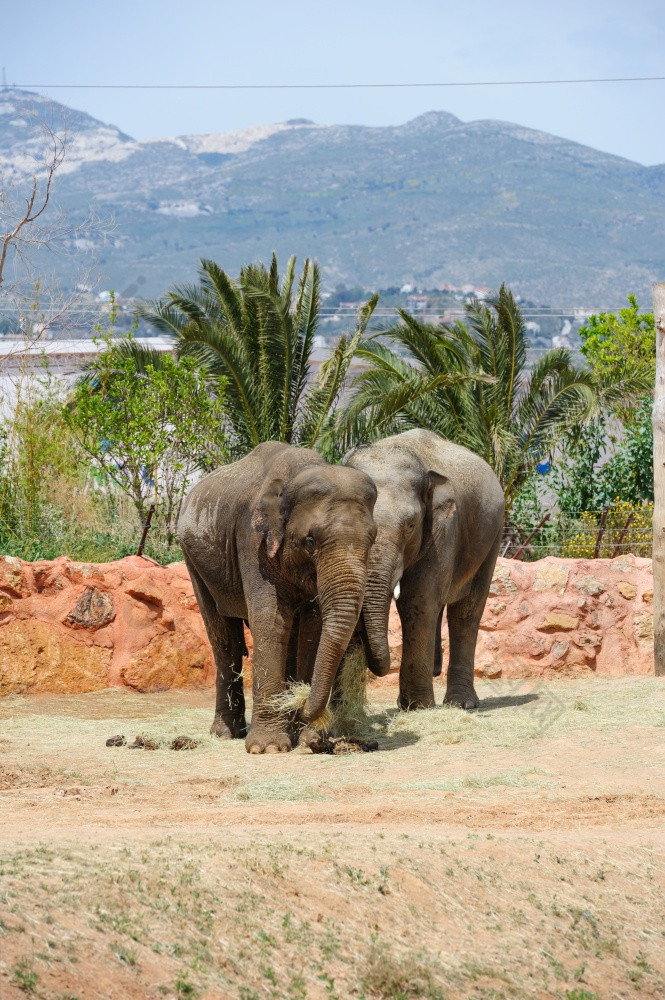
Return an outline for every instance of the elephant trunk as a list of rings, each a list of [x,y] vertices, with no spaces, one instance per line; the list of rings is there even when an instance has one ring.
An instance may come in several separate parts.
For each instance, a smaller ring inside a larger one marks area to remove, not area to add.
[[[368,666],[376,676],[384,676],[390,671],[390,653],[388,641],[389,614],[398,562],[398,552],[396,547],[384,544],[381,551],[381,562],[370,567],[363,609],[363,621],[368,647]]]
[[[304,722],[316,720],[326,707],[340,662],[350,642],[357,624],[361,608],[366,580],[366,565],[365,558],[350,556],[346,547],[343,554],[338,551],[331,553],[321,560],[317,569],[317,582],[322,621],[321,635],[313,671],[310,693],[301,713]]]

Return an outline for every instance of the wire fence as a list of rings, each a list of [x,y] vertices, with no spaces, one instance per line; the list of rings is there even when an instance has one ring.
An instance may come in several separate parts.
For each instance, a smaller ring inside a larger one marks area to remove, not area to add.
[[[652,521],[653,517],[653,504],[647,503],[639,505],[620,501],[593,511],[544,511],[539,521],[529,524],[506,523],[500,553],[506,557],[531,561],[549,556],[569,558],[614,558],[625,553],[647,558],[651,556],[653,539]]]
[[[30,561],[54,558],[65,555],[82,562],[103,562],[141,553],[163,565],[182,559],[173,519],[168,524],[158,504],[152,516],[139,518],[134,504],[117,490],[95,489],[80,490],[56,479],[45,493],[35,485],[24,484],[20,490],[6,471],[0,476],[0,552]],[[531,561],[551,556],[567,558],[615,558],[622,554],[651,557],[653,537],[653,503],[639,504],[619,500],[598,509],[561,511],[553,507],[509,518],[504,529],[500,552],[503,557]]]

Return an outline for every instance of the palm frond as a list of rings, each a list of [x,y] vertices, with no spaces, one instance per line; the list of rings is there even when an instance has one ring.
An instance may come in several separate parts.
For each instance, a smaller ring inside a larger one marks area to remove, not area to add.
[[[358,355],[369,367],[353,381],[353,396],[336,423],[341,439],[366,438],[410,426],[426,427],[476,451],[493,467],[504,487],[509,503],[540,460],[573,423],[588,419],[598,402],[591,377],[573,364],[569,352],[557,349],[547,353],[529,372],[526,334],[520,310],[509,290],[502,285],[498,294],[486,303],[475,301],[466,306],[466,322],[436,326],[425,324],[401,310],[399,324],[359,346]]]
[[[322,366],[308,395],[299,436],[299,441],[308,447],[314,447],[319,439],[329,415],[332,411],[344,386],[351,362],[358,352],[368,324],[378,301],[378,295],[374,295],[361,307],[356,328],[352,337],[341,337],[332,355]]]
[[[316,441],[338,396],[358,340],[346,339],[313,387],[310,382],[310,363],[320,306],[320,276],[317,264],[306,259],[294,298],[296,257],[290,258],[281,281],[276,257],[273,253],[269,268],[260,262],[243,266],[236,282],[214,260],[202,259],[196,284],[174,286],[159,302],[146,304],[140,314],[162,332],[172,335],[179,355],[192,357],[213,384],[215,379],[225,379],[225,399],[231,431],[231,444],[235,454],[243,454],[261,441],[273,439],[292,442],[307,438]]]

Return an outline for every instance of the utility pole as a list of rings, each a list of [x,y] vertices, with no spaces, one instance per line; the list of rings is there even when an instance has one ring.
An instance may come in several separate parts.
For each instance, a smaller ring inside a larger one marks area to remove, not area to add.
[[[654,653],[655,675],[665,677],[665,283],[652,284],[652,293],[656,334],[656,375],[653,414],[654,509],[653,516],[653,525],[654,633]]]

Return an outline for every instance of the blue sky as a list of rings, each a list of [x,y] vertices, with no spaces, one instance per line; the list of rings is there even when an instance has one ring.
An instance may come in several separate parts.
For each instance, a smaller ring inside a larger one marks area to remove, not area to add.
[[[665,75],[665,4],[660,0],[520,0],[412,1],[339,0],[334,4],[255,0],[251,3],[206,0],[93,3],[88,0],[27,0],[22,4],[1,0],[0,66],[6,66],[7,82],[21,84],[157,83],[303,84],[490,80]],[[400,124],[428,110],[446,110],[464,119],[498,118],[551,132],[646,164],[665,163],[665,81],[561,86],[385,90],[209,91],[105,91],[47,88],[40,92],[114,124],[137,138],[228,130],[304,116],[321,123]]]

